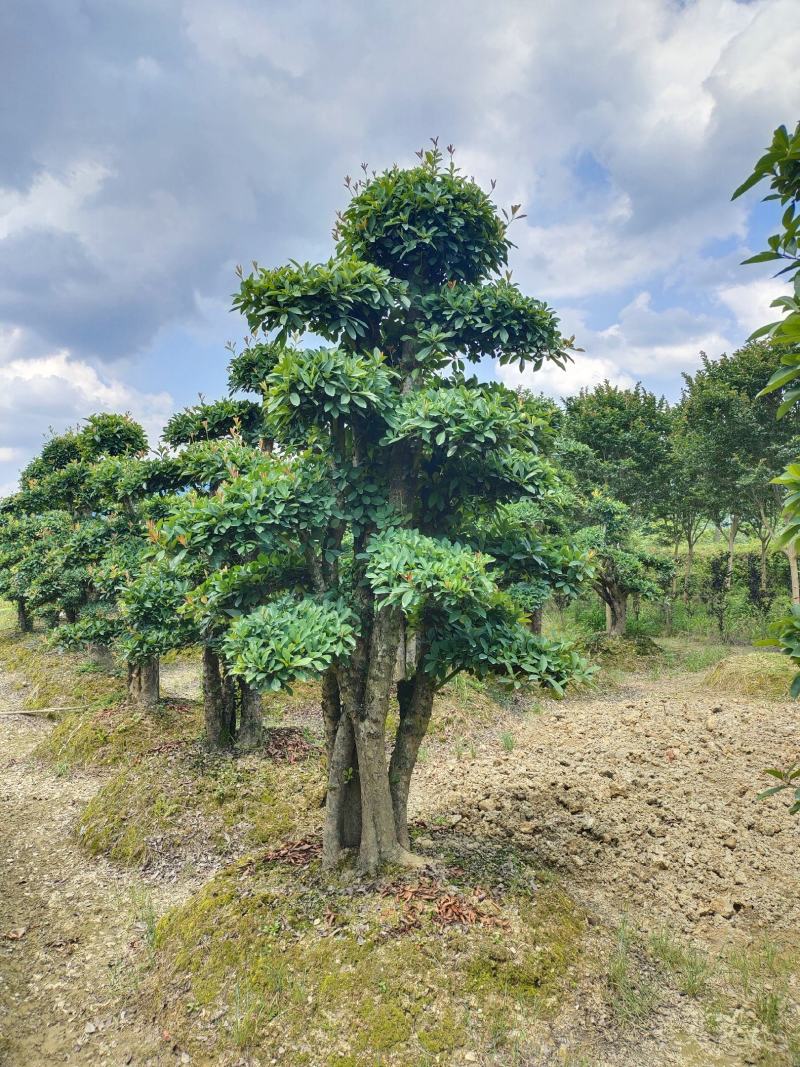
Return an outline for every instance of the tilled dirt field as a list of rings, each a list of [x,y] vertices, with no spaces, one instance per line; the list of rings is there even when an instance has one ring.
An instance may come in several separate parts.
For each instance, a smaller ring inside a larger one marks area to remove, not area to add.
[[[788,798],[765,802],[756,795],[770,783],[763,768],[783,764],[797,754],[797,705],[730,698],[700,688],[696,675],[653,680],[633,675],[626,686],[600,698],[572,698],[560,704],[547,703],[542,714],[513,716],[456,758],[428,761],[420,771],[415,810],[431,827],[450,826],[454,832],[507,837],[535,853],[545,865],[565,872],[582,898],[603,917],[624,911],[636,913],[647,926],[662,923],[712,942],[740,931],[761,931],[800,938],[800,821],[788,814]]]

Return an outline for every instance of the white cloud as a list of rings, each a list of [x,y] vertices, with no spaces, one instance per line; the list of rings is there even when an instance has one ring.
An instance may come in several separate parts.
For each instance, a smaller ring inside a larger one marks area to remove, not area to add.
[[[175,406],[173,398],[166,392],[141,392],[115,378],[101,374],[89,364],[73,357],[66,350],[30,358],[15,357],[0,363],[0,478],[8,491],[12,483],[3,477],[37,453],[50,428],[59,433],[97,411],[128,412],[144,426],[152,446],[156,445],[162,428]]]
[[[557,304],[569,300],[564,326],[586,350],[564,373],[547,366],[532,384],[559,395],[606,378],[623,384],[692,367],[701,348],[713,353],[734,347],[760,322],[769,284],[740,275],[730,244],[746,244],[748,203],[728,199],[776,125],[800,114],[798,0],[605,0],[591,5],[584,0],[497,1],[488,20],[482,0],[371,6],[367,23],[357,5],[265,5],[253,0],[177,0],[176,4],[115,5],[107,17],[37,0],[10,0],[3,91],[17,104],[0,115],[0,386],[0,448],[33,448],[50,421],[59,428],[99,407],[130,409],[154,428],[172,405],[156,381],[150,394],[126,386],[123,368],[170,330],[194,331],[205,349],[245,329],[214,310],[229,299],[231,263],[325,257],[333,214],[345,199],[340,178],[364,160],[377,167],[413,160],[411,153],[433,133],[456,143],[458,161],[481,181],[498,178],[498,203],[523,202],[529,218],[514,226],[512,266],[524,289]],[[192,368],[179,401],[186,403],[203,384],[202,368]],[[117,359],[115,376],[98,372],[100,360]]]
[[[38,173],[27,190],[0,189],[0,240],[32,227],[52,229],[63,232],[79,233],[86,221],[81,211],[98,191],[110,172],[98,162],[87,161],[74,164],[63,177],[52,173]]]
[[[612,360],[583,353],[575,353],[573,359],[563,370],[552,364],[545,364],[540,371],[534,372],[529,368],[523,371],[513,365],[498,366],[497,374],[501,381],[511,388],[524,387],[556,398],[573,395],[585,387],[591,387],[605,380],[621,387],[634,386],[635,380],[617,366]]]
[[[717,298],[732,314],[739,327],[744,339],[761,326],[781,317],[782,311],[770,307],[771,302],[778,297],[787,293],[786,279],[772,278],[758,279],[745,283],[723,286],[717,290]]]

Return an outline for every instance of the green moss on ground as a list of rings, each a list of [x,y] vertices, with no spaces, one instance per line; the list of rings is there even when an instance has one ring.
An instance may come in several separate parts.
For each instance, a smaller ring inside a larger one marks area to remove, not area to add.
[[[124,683],[120,676],[98,670],[84,656],[50,649],[41,634],[20,634],[17,630],[0,629],[0,667],[22,677],[28,684],[20,689],[24,696],[23,706],[31,710],[49,708],[78,706],[82,709],[93,710],[110,707],[121,702],[125,695]]]
[[[267,1056],[281,1048],[292,1051],[286,1062],[315,1065],[451,1063],[468,1050],[498,1049],[497,1019],[509,1022],[509,1040],[519,1041],[556,1010],[579,961],[587,924],[576,905],[554,884],[492,898],[490,885],[481,892],[459,866],[436,878],[399,875],[364,885],[345,872],[333,876],[320,871],[318,861],[297,868],[256,856],[230,867],[158,923],[155,967],[148,994],[169,1008],[168,1027],[185,1043],[214,1041],[218,1050],[234,1044]],[[453,899],[479,918],[471,925],[438,921]]]
[[[170,858],[190,857],[193,851],[229,852],[276,842],[304,832],[319,823],[324,782],[318,751],[312,748],[309,758],[293,764],[254,754],[241,758],[209,756],[198,743],[177,741],[139,756],[104,784],[83,811],[76,830],[82,843],[92,854],[102,854],[125,865],[145,865],[157,855]]]
[[[53,763],[63,770],[89,766],[112,766],[130,761],[155,749],[179,745],[198,738],[202,731],[202,712],[197,705],[185,702],[169,701],[161,704],[157,710],[145,711],[122,704],[99,710],[80,711],[65,715],[35,749],[34,754],[39,758]]]

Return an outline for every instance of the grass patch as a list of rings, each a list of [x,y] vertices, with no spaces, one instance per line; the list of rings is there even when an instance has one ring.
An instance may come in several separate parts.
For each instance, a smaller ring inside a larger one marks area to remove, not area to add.
[[[796,672],[795,668],[787,657],[777,653],[756,652],[747,654],[728,656],[711,669],[703,680],[703,685],[718,692],[739,696],[783,700],[789,700],[789,688]]]
[[[120,676],[88,669],[86,656],[49,649],[40,634],[22,634],[12,629],[0,629],[0,668],[22,676],[28,684],[19,689],[24,695],[23,706],[30,710],[77,705],[88,710],[111,707],[125,699],[125,685]]]
[[[172,1013],[167,1024],[183,1043],[213,1037],[219,1050],[229,1043],[268,1056],[282,1046],[292,1049],[295,1064],[401,1064],[405,1067],[449,1061],[463,1049],[489,1049],[512,1039],[497,1022],[510,1020],[518,1033],[557,1010],[579,958],[586,924],[578,909],[556,884],[545,884],[532,894],[495,896],[485,880],[482,897],[461,867],[451,868],[437,885],[450,898],[485,902],[487,925],[440,924],[435,904],[425,896],[404,900],[403,891],[429,882],[405,875],[362,884],[346,871],[333,876],[321,871],[316,861],[299,868],[254,857],[230,867],[158,924],[151,994]],[[215,1027],[198,1025],[199,1019],[218,1020]]]
[[[705,994],[708,990],[713,971],[712,964],[704,954],[693,948],[682,945],[665,927],[651,935],[650,944],[653,955],[670,972],[675,976],[679,990],[686,995],[697,998]]]
[[[623,918],[617,929],[615,946],[609,962],[608,979],[611,1006],[619,1022],[625,1026],[640,1024],[652,1014],[659,1000],[657,987],[645,972],[645,959],[638,935],[628,921]]]
[[[75,712],[64,716],[33,751],[37,757],[50,762],[63,770],[88,766],[110,766],[127,763],[160,747],[175,746],[198,738],[202,732],[202,711],[196,704],[166,700],[156,710],[144,711],[125,705],[117,705],[100,710]]]

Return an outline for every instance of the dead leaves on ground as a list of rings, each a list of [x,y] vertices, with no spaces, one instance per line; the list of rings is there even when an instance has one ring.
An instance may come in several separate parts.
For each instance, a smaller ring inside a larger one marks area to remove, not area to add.
[[[315,746],[308,741],[303,730],[296,727],[277,727],[266,730],[261,752],[266,756],[276,761],[280,760],[292,763],[308,758]]]
[[[440,926],[460,925],[470,927],[481,925],[505,930],[510,928],[510,922],[499,915],[497,906],[483,889],[475,889],[470,896],[463,896],[437,881],[429,878],[414,884],[392,883],[381,888],[381,896],[392,897],[402,906],[402,915],[395,929],[396,933],[405,933],[420,927],[423,919],[427,917]]]
[[[282,846],[264,853],[259,858],[265,862],[281,862],[291,866],[306,867],[321,854],[321,842],[314,838],[307,838],[298,841],[288,842]]]

